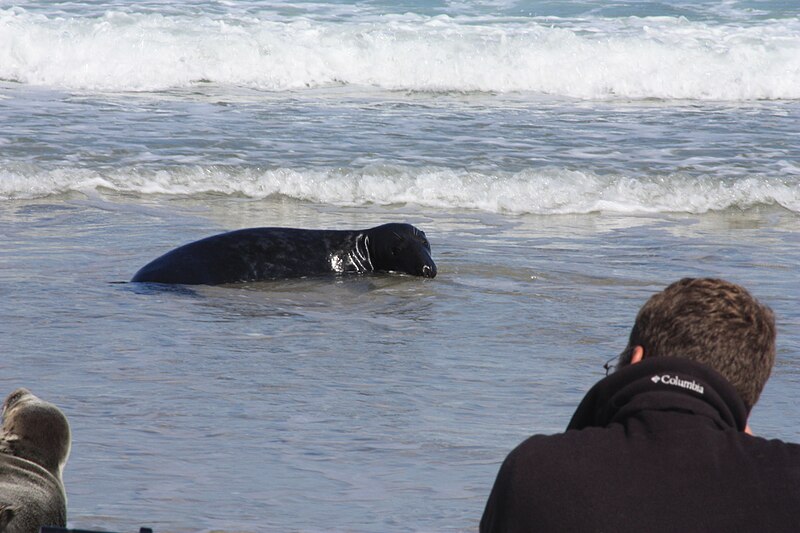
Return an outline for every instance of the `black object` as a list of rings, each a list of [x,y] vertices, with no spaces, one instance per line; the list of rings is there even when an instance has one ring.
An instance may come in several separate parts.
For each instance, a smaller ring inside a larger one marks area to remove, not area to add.
[[[532,436],[508,455],[497,477],[481,522],[480,533],[519,531],[556,532],[566,531],[663,532],[731,531],[739,533],[800,532],[798,497],[800,493],[800,445],[750,436],[745,433],[748,411],[732,385],[712,369],[687,359],[646,356],[640,363],[627,365],[597,383],[584,397],[565,433]]]

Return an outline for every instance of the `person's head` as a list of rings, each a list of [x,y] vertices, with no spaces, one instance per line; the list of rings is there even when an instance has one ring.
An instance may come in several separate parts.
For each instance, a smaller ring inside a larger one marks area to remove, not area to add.
[[[630,364],[635,351],[640,347],[637,358],[674,357],[689,359],[707,365],[721,374],[734,386],[749,411],[757,401],[771,371],[775,357],[775,342],[776,334],[774,316],[770,308],[761,304],[743,287],[720,279],[702,278],[686,278],[672,284],[649,299],[639,311],[626,348],[619,357],[620,366]]]

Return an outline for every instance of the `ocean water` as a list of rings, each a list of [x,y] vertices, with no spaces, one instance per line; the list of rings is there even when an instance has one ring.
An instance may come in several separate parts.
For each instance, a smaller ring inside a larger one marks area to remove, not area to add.
[[[73,449],[65,474],[71,528],[129,531],[147,525],[159,532],[402,532],[475,531],[499,463],[527,435],[562,431],[585,391],[604,374],[602,364],[623,348],[636,311],[651,293],[684,276],[720,276],[743,284],[777,313],[779,331],[777,367],[750,419],[756,434],[798,442],[800,202],[800,7],[789,1],[546,1],[128,2],[0,2],[0,396],[21,385],[63,408],[73,428]],[[278,281],[231,286],[159,288],[126,283],[142,265],[175,246],[221,231],[252,226],[364,228],[392,221],[411,222],[427,232],[440,273],[434,280],[384,275]]]

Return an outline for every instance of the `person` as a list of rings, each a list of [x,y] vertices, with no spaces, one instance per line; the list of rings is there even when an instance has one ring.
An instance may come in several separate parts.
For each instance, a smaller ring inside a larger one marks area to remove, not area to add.
[[[776,332],[773,311],[753,298],[743,287],[722,280],[685,278],[652,296],[638,312],[627,346],[618,359],[617,370],[593,386],[577,408],[564,434],[531,436],[510,453],[501,466],[480,523],[480,533],[552,531],[655,532],[800,532],[800,445],[752,436],[746,421],[758,398],[774,365]]]

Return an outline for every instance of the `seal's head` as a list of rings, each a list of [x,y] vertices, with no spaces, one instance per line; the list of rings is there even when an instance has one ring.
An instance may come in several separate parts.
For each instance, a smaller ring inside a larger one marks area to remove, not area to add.
[[[69,455],[71,443],[69,424],[64,414],[54,405],[40,399],[23,387],[11,393],[6,399],[3,405],[3,423],[0,438],[0,450],[38,464],[60,479],[61,473]]]
[[[431,248],[424,232],[409,224],[392,223],[375,227],[365,232],[367,245],[374,271],[400,272],[412,275],[433,278],[437,273],[437,268],[431,256]]]

